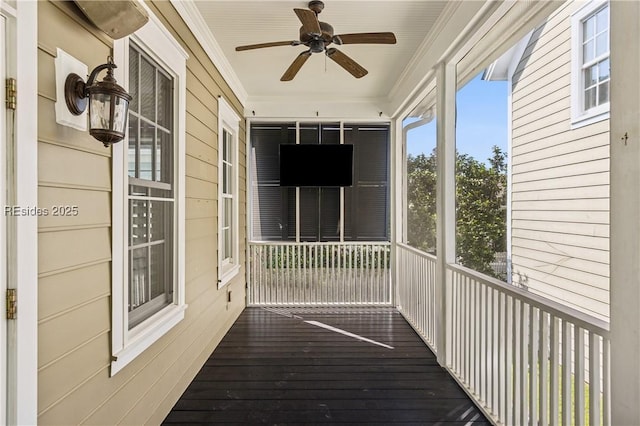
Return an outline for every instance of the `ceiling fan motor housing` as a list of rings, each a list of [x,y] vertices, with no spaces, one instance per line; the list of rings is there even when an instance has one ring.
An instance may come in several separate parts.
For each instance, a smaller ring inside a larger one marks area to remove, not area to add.
[[[302,44],[306,44],[318,39],[326,43],[330,43],[333,39],[334,31],[333,27],[329,24],[324,22],[319,21],[320,28],[322,32],[320,35],[309,33],[305,31],[304,27],[300,27],[300,40]]]

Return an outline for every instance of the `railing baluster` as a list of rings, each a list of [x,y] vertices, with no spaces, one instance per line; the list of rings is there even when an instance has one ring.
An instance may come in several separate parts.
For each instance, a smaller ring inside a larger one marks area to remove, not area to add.
[[[549,417],[549,424],[553,426],[558,424],[560,415],[559,411],[560,401],[559,397],[560,393],[559,368],[560,364],[560,319],[552,315],[551,314],[550,323],[550,377],[549,381],[550,385],[550,399],[549,404],[550,410]]]
[[[601,351],[600,336],[599,336],[593,332],[589,332],[589,424],[592,426],[599,426],[601,423],[600,413],[601,415],[601,377]]]
[[[519,420],[519,424],[523,425],[527,424],[528,414],[528,394],[527,390],[528,364],[528,332],[529,312],[528,305],[522,301],[520,315],[521,313],[520,331],[521,335],[520,362],[520,369],[518,374],[520,375],[521,415]]]
[[[496,290],[497,318],[497,322],[496,327],[497,331],[496,335],[497,359],[496,371],[497,375],[495,382],[494,381],[497,394],[497,407],[498,419],[505,424],[506,418],[506,413],[505,408],[506,402],[505,398],[506,394],[505,375],[505,362],[506,332],[502,330],[506,330],[505,318],[506,312],[506,295],[503,294]]]
[[[610,339],[603,337],[602,342],[602,347],[603,359],[602,368],[603,382],[602,386],[603,390],[603,406],[602,408],[603,426],[611,426],[611,403],[610,358]]]
[[[469,309],[465,309],[464,315],[465,319],[464,326],[464,338],[465,338],[463,347],[471,349],[470,328],[470,309],[471,304],[470,291],[470,286],[467,278],[463,276],[464,286],[464,300],[463,305]],[[462,377],[468,385],[470,382],[470,350],[466,350],[468,351],[463,351],[464,361],[464,373]]]
[[[506,299],[505,332],[505,346],[506,350],[504,370],[505,369],[504,379],[505,381],[505,410],[506,414],[505,419],[505,424],[514,424],[513,417],[515,415],[514,404],[514,380],[516,363],[514,354],[515,340],[513,333],[515,326],[515,316],[514,312],[515,308],[515,299],[509,295],[505,295]]]
[[[514,352],[513,362],[514,390],[513,402],[514,406],[514,413],[513,424],[521,424],[521,411],[522,405],[521,382],[522,378],[521,371],[521,352],[522,348],[521,341],[522,340],[521,325],[522,320],[520,312],[522,301],[514,299],[513,320],[513,330],[514,336],[513,340]]]
[[[575,424],[580,425],[585,425],[585,342],[584,329],[578,326],[574,326],[574,353],[575,357],[574,366],[575,366],[574,377],[575,388],[574,393],[575,400],[574,405],[575,410],[574,419]]]
[[[493,344],[493,321],[488,320],[493,312],[493,304],[490,298],[489,288],[483,284],[483,290],[485,303],[484,304],[485,314],[483,327],[485,331],[485,336],[483,341],[484,345],[483,352],[485,355],[482,370],[483,377],[481,383],[484,383],[483,389],[484,391],[484,399],[487,401],[491,411],[493,411],[493,390],[491,386],[493,385],[491,371],[494,347]]]
[[[539,396],[539,418],[541,424],[548,424],[548,394],[549,372],[549,315],[540,309],[539,318],[539,332],[540,358],[540,373],[539,388],[538,392]]]
[[[477,303],[475,297],[475,281],[468,277],[466,278],[469,288],[469,309],[470,311],[468,327],[469,339],[469,346],[470,350],[469,357],[469,368],[468,383],[471,388],[474,388],[475,380],[475,371],[476,373],[475,365],[477,354],[475,334],[477,322],[475,321]]]
[[[571,426],[571,359],[571,342],[572,340],[571,325],[568,321],[563,320],[561,349],[562,365],[562,395],[561,393],[562,403],[561,412],[562,418],[562,424],[565,426]]]
[[[538,384],[539,354],[539,320],[537,317],[537,310],[533,305],[529,305],[529,390],[529,425],[537,425],[538,421]]]

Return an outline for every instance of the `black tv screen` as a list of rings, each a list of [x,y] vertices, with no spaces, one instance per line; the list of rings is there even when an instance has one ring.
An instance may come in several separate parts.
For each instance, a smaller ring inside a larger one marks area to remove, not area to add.
[[[301,144],[280,144],[280,186],[307,187],[342,187],[351,186],[353,181],[353,145],[349,144],[338,145],[334,144],[319,145]]]

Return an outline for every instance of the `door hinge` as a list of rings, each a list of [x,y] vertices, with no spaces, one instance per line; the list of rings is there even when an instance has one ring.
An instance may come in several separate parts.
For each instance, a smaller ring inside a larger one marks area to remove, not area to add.
[[[17,319],[17,293],[16,289],[7,289],[6,294],[6,319]]]
[[[17,83],[15,78],[6,78],[6,108],[8,109],[15,110],[17,105]]]

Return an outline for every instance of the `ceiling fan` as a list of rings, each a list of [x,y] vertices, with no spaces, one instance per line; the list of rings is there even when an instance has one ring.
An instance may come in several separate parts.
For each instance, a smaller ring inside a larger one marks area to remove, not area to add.
[[[299,54],[282,76],[280,81],[289,81],[293,79],[312,53],[319,53],[324,52],[326,56],[333,60],[356,78],[360,78],[366,75],[368,71],[348,56],[340,51],[333,47],[327,47],[332,43],[337,45],[352,44],[396,44],[395,35],[391,32],[358,33],[334,35],[334,28],[327,23],[318,20],[318,15],[324,8],[324,2],[317,0],[313,0],[308,3],[309,9],[293,9],[302,24],[300,31],[300,40],[272,42],[240,46],[236,47],[235,51],[240,51],[279,46],[294,46],[303,45],[308,47],[309,49]]]

